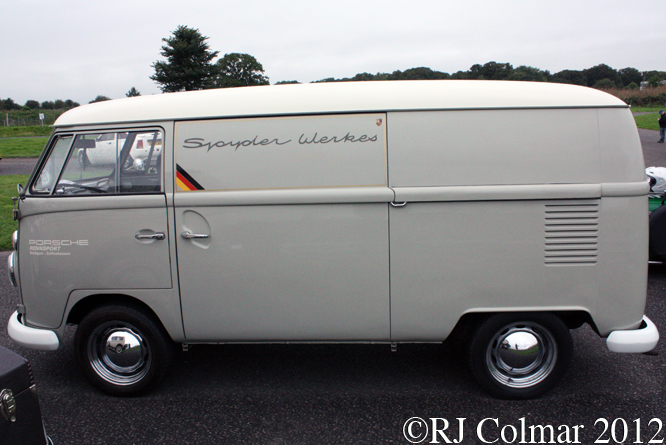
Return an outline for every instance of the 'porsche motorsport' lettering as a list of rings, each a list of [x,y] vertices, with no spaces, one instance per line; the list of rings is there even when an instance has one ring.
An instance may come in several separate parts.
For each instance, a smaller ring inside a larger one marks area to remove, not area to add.
[[[29,239],[29,250],[31,255],[69,255],[72,253],[68,251],[63,251],[63,248],[89,246],[89,240],[53,240]]]

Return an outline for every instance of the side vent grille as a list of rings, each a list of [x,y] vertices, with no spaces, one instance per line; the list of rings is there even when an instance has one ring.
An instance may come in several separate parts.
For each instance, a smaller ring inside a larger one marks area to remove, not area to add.
[[[599,200],[579,200],[575,201],[555,201],[545,205],[545,266],[566,266],[593,265],[597,264],[599,227]]]

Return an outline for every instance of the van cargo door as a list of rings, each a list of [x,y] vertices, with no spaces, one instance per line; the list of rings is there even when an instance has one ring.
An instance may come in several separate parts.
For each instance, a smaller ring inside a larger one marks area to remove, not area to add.
[[[388,205],[394,194],[386,185],[386,153],[383,114],[366,115],[265,119],[246,119],[179,123],[176,127],[176,191],[174,198],[179,278],[185,335],[189,341],[349,341],[390,339],[388,255]]]

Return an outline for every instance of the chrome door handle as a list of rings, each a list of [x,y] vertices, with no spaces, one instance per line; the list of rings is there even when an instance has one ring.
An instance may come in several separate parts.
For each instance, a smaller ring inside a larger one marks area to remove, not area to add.
[[[142,234],[138,233],[134,235],[137,240],[154,239],[159,240],[164,240],[165,238],[165,234],[160,232],[156,232],[158,233],[150,234]]]
[[[181,232],[181,237],[185,239],[204,239],[209,238],[210,235],[206,234],[195,234],[188,232],[190,231],[186,231],[182,233]]]

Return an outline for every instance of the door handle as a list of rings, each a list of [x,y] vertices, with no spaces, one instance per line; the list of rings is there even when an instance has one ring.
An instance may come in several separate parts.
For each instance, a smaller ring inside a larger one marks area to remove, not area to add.
[[[182,233],[181,232],[181,237],[185,239],[204,239],[209,238],[210,235],[206,234],[195,234],[188,232],[190,231],[186,231]]]
[[[135,234],[135,238],[138,240],[154,239],[159,240],[164,240],[165,238],[165,234],[160,232],[156,232],[158,233],[150,234],[141,234],[139,233]]]

